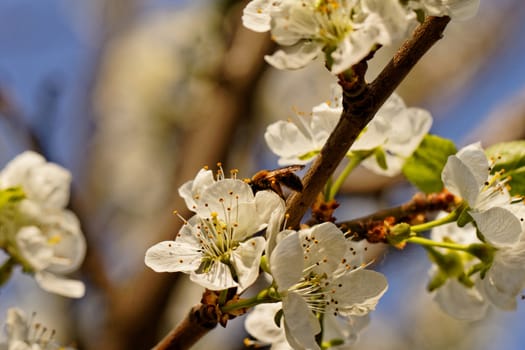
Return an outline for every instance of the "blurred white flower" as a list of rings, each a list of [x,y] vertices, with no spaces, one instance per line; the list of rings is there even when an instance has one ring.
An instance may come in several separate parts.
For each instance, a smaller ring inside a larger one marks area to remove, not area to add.
[[[479,271],[469,277],[474,281],[474,285],[470,288],[454,278],[450,278],[436,291],[435,300],[445,312],[454,317],[460,319],[475,320],[483,318],[490,304],[502,310],[515,310],[517,306],[517,298],[525,287],[525,232],[522,232],[518,241],[511,245],[500,246],[493,244],[496,249],[492,260],[482,279]],[[432,240],[452,242],[462,244],[481,243],[476,234],[476,228],[470,223],[461,229],[454,222],[433,229],[431,234]],[[471,268],[479,261],[469,254],[462,252],[458,252],[466,269]],[[434,265],[430,273],[434,275],[438,269]]]
[[[85,289],[83,282],[67,279],[60,276],[78,269],[85,256],[86,245],[77,217],[70,211],[64,209],[69,199],[69,191],[71,179],[71,174],[65,169],[55,164],[47,162],[42,156],[30,151],[26,151],[10,161],[0,173],[0,188],[21,187],[26,197],[7,213],[2,212],[2,226],[9,226],[9,231],[2,230],[7,236],[8,252],[14,252],[23,260],[23,264],[34,273],[36,281],[44,290],[69,297],[83,297]]]
[[[250,2],[244,10],[243,23],[246,27],[259,32],[271,30],[273,40],[285,47],[272,55],[265,57],[268,62],[279,69],[295,69],[304,67],[323,52],[327,54],[332,73],[337,74],[344,71],[368,55],[375,45],[389,45],[394,41],[404,37],[415,17],[413,13],[402,6],[398,0],[325,0],[321,1],[307,0],[300,1],[288,0],[277,1],[265,0],[256,0]]]
[[[73,348],[61,346],[54,341],[54,331],[38,323],[32,323],[34,322],[33,318],[28,319],[24,312],[17,308],[10,308],[7,312],[7,316],[5,329],[7,337],[7,343],[0,343],[0,349],[5,350],[74,350]]]
[[[276,325],[276,315],[282,308],[282,302],[258,304],[247,316],[245,320],[245,327],[247,331],[256,340],[245,340],[245,344],[252,346],[266,346],[271,345],[271,350],[289,350],[294,349],[287,343],[283,322],[283,317],[281,317],[279,326]],[[325,314],[323,317],[323,343],[329,342],[333,345],[325,349],[339,350],[348,349],[357,340],[358,334],[368,323],[369,319],[368,315],[363,316],[338,317],[331,314]]]
[[[178,271],[189,273],[192,281],[212,290],[221,290],[238,286],[239,292],[250,286],[258,276],[260,259],[265,246],[265,238],[252,236],[266,227],[275,208],[284,205],[281,198],[272,191],[259,191],[254,195],[250,186],[243,181],[235,179],[220,179],[212,184],[199,188],[193,188],[193,193],[200,193],[187,203],[196,214],[180,230],[175,241],[162,241],[147,250],[145,260],[146,265],[158,272],[173,272]],[[201,170],[192,184],[197,184],[204,174]],[[189,185],[186,184],[181,187],[182,194]]]
[[[320,349],[314,338],[321,330],[319,322],[314,313],[319,312],[326,316],[330,314],[345,317],[366,315],[374,309],[381,296],[385,293],[388,285],[384,276],[378,272],[363,269],[361,264],[355,263],[361,260],[360,252],[354,248],[354,243],[346,240],[342,232],[332,223],[324,223],[296,232],[291,232],[277,244],[270,257],[270,270],[282,299],[284,326],[287,341],[294,348]]]
[[[401,170],[406,159],[413,153],[429,130],[432,123],[432,117],[428,111],[418,108],[407,108],[403,101],[397,94],[393,94],[378,111],[376,115],[363,131],[351,147],[348,156],[352,156],[352,152],[367,152],[371,155],[362,162],[364,166],[378,174],[389,176],[397,175]],[[342,105],[342,94],[339,86],[334,85],[331,101],[314,107],[310,116],[297,115],[298,123],[280,121],[270,124],[265,133],[265,139],[270,149],[279,156],[279,164],[283,165],[308,163],[318,154],[338,122],[343,110]],[[374,152],[383,154],[387,168],[385,169],[378,164],[376,158],[372,156]]]

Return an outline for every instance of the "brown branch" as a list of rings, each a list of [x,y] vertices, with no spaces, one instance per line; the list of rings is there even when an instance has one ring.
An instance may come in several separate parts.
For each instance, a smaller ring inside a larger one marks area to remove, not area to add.
[[[215,308],[212,306],[200,304],[193,307],[186,317],[155,346],[152,350],[173,350],[188,349],[196,343],[201,338],[211,330],[216,327],[217,323],[215,313]]]
[[[424,219],[427,213],[434,212],[440,210],[446,211],[451,210],[455,202],[455,196],[446,190],[442,192],[430,194],[426,195],[422,193],[417,194],[408,202],[396,207],[388,208],[366,216],[347,221],[336,223],[342,230],[356,240],[366,239],[372,242],[377,241],[377,236],[373,230],[379,225],[383,225],[383,221],[387,220],[392,224],[396,224],[402,222],[406,222],[412,224],[416,222],[419,223]]]
[[[348,84],[343,78],[340,82],[343,87],[343,106],[344,110],[339,122],[311,167],[303,179],[304,188],[302,192],[297,192],[290,196],[287,202],[287,211],[290,216],[288,220],[289,227],[297,227],[304,215],[348,151],[359,134],[373,117],[377,111],[418,61],[442,36],[443,31],[450,20],[450,17],[427,17],[425,21],[416,29],[412,38],[404,43],[393,58],[374,81],[370,84],[351,85],[352,90],[348,89]]]

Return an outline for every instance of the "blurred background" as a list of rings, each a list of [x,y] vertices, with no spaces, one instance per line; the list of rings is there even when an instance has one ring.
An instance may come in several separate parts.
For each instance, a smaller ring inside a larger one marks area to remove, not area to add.
[[[176,191],[203,166],[222,162],[225,169],[239,168],[241,177],[249,177],[260,169],[277,167],[276,157],[269,153],[262,136],[269,122],[292,117],[294,109],[309,112],[312,106],[328,99],[333,78],[319,62],[295,72],[276,71],[265,64],[261,56],[274,50],[268,35],[246,31],[239,22],[244,1],[119,0],[0,0],[0,166],[25,149],[34,149],[73,172],[74,180],[71,208],[79,215],[88,243],[88,256],[77,276],[87,284],[87,294],[82,300],[68,300],[40,291],[33,279],[18,272],[0,291],[0,320],[11,305],[37,312],[37,320],[57,330],[57,339],[82,349],[149,349],[200,300],[201,289],[177,274],[156,274],[146,269],[143,262],[145,250],[154,243],[173,238],[181,222],[171,214],[175,209],[188,219],[190,215]],[[452,139],[460,146],[479,139],[485,145],[525,137],[525,3],[521,0],[483,1],[478,16],[468,21],[450,23],[443,39],[420,62],[398,90],[409,106],[429,108],[435,118],[432,132]],[[508,313],[492,310],[483,322],[462,322],[451,319],[439,310],[425,290],[429,263],[420,247],[409,247],[403,251],[381,251],[377,268],[386,274],[391,285],[355,349],[523,349],[525,306],[520,302],[517,312]],[[354,218],[407,201],[414,191],[400,179],[381,178],[360,169],[349,180],[336,215],[339,220]],[[243,317],[231,321],[226,329],[216,328],[194,348],[243,349]],[[396,46],[381,49],[370,65],[368,80],[372,80],[396,50]]]

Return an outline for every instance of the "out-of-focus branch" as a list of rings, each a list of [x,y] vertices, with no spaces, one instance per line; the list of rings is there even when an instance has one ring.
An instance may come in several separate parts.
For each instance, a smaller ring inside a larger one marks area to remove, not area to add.
[[[450,17],[427,17],[423,23],[416,29],[412,38],[404,43],[389,63],[373,82],[369,84],[358,82],[358,86],[350,84],[343,79],[339,80],[343,88],[343,113],[336,127],[313,164],[303,179],[303,191],[292,194],[287,202],[287,211],[289,215],[288,223],[289,227],[297,227],[304,215],[337,167],[359,134],[373,117],[377,111],[418,61],[442,36],[444,29],[450,21]]]
[[[219,73],[220,80],[215,90],[207,101],[201,105],[200,115],[195,119],[204,121],[185,134],[182,148],[189,154],[180,165],[176,174],[179,184],[194,177],[199,168],[205,165],[212,165],[224,158],[231,143],[231,138],[238,123],[247,113],[248,103],[265,66],[262,56],[270,50],[271,44],[268,36],[253,33],[244,28],[239,21],[235,29],[231,44]],[[146,348],[154,342],[159,321],[166,307],[176,274],[158,274],[144,267],[144,271],[140,273],[113,298],[104,334],[90,347],[97,350],[106,349],[116,350],[120,349]],[[165,230],[152,237],[152,243],[173,238],[180,227],[179,221],[170,216],[165,219]],[[176,195],[170,207],[178,209],[185,208],[185,202]],[[205,327],[198,332],[199,337],[208,332]],[[236,73],[236,67],[243,67],[243,75]],[[193,321],[185,321],[186,327],[193,326]],[[191,213],[181,211],[181,215],[189,217]],[[244,48],[241,55],[239,47]],[[173,334],[189,334],[177,332]]]

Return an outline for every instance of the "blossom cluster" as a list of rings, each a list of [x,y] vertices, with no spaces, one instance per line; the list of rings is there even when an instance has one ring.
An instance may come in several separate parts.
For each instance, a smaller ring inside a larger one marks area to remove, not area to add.
[[[253,191],[248,182],[232,178],[224,178],[222,171],[216,180],[211,170],[201,169],[195,178],[180,187],[179,193],[184,199],[189,209],[195,213],[181,228],[175,240],[160,242],[147,250],[145,260],[146,265],[158,272],[183,272],[189,274],[191,280],[210,290],[220,290],[236,288],[237,293],[241,293],[254,283],[259,274],[259,267],[263,253],[267,256],[272,283],[278,295],[274,301],[282,301],[284,338],[274,339],[274,342],[284,341],[296,348],[319,349],[314,337],[322,330],[315,313],[324,314],[327,320],[333,317],[348,318],[365,315],[373,309],[387,288],[387,282],[382,274],[364,268],[362,243],[348,241],[341,230],[332,223],[324,223],[297,231],[281,229],[284,218],[284,202],[280,196],[269,190]],[[265,235],[258,234],[266,228]],[[267,339],[263,334],[261,340]]]
[[[446,312],[457,318],[464,319],[479,319],[483,317],[489,305],[493,305],[503,310],[514,310],[517,306],[517,297],[525,287],[525,207],[522,198],[511,197],[506,186],[507,178],[503,177],[503,173],[492,174],[490,162],[480,144],[476,143],[466,146],[455,155],[450,156],[443,170],[442,179],[447,189],[465,202],[470,222],[463,227],[459,227],[454,223],[434,228],[432,232],[432,240],[466,244],[485,244],[486,248],[480,252],[458,252],[462,267],[468,268],[467,274],[462,268],[454,271],[443,271],[436,266],[432,267],[432,275],[437,276],[444,273],[447,277],[436,293],[436,300]],[[476,264],[475,256],[480,259],[481,263]]]
[[[26,151],[10,161],[0,173],[0,191],[19,187],[24,195],[24,199],[15,203],[7,203],[0,208],[0,240],[1,246],[17,263],[22,265],[25,271],[33,273],[36,280],[40,287],[47,291],[69,297],[83,297],[85,288],[82,282],[62,277],[78,268],[84,259],[86,247],[85,239],[81,231],[79,222],[75,214],[65,208],[69,199],[71,175],[67,170],[56,164],[47,162],[41,155],[30,151]]]
[[[267,62],[279,69],[301,69],[324,52],[327,64],[334,75],[343,72],[367,56],[379,46],[388,46],[397,41],[406,37],[416,22],[416,12],[420,11],[429,16],[449,16],[461,18],[467,18],[476,13],[480,0],[413,0],[409,1],[389,0],[253,0],[244,8],[243,22],[246,27],[257,32],[271,31],[272,37],[282,48],[273,54],[265,57]]]
[[[373,119],[362,132],[347,154],[347,158],[362,157],[362,165],[376,173],[387,176],[394,176],[399,174],[406,159],[413,153],[429,130],[432,124],[432,117],[428,111],[418,108],[407,108],[401,97],[394,93],[379,110]],[[290,121],[278,121],[268,126],[264,136],[269,148],[280,157],[278,161],[280,165],[305,164],[311,161],[321,150],[329,136],[336,126],[343,112],[342,101],[342,91],[338,85],[333,85],[331,101],[316,105],[309,115],[296,114],[297,123]]]

